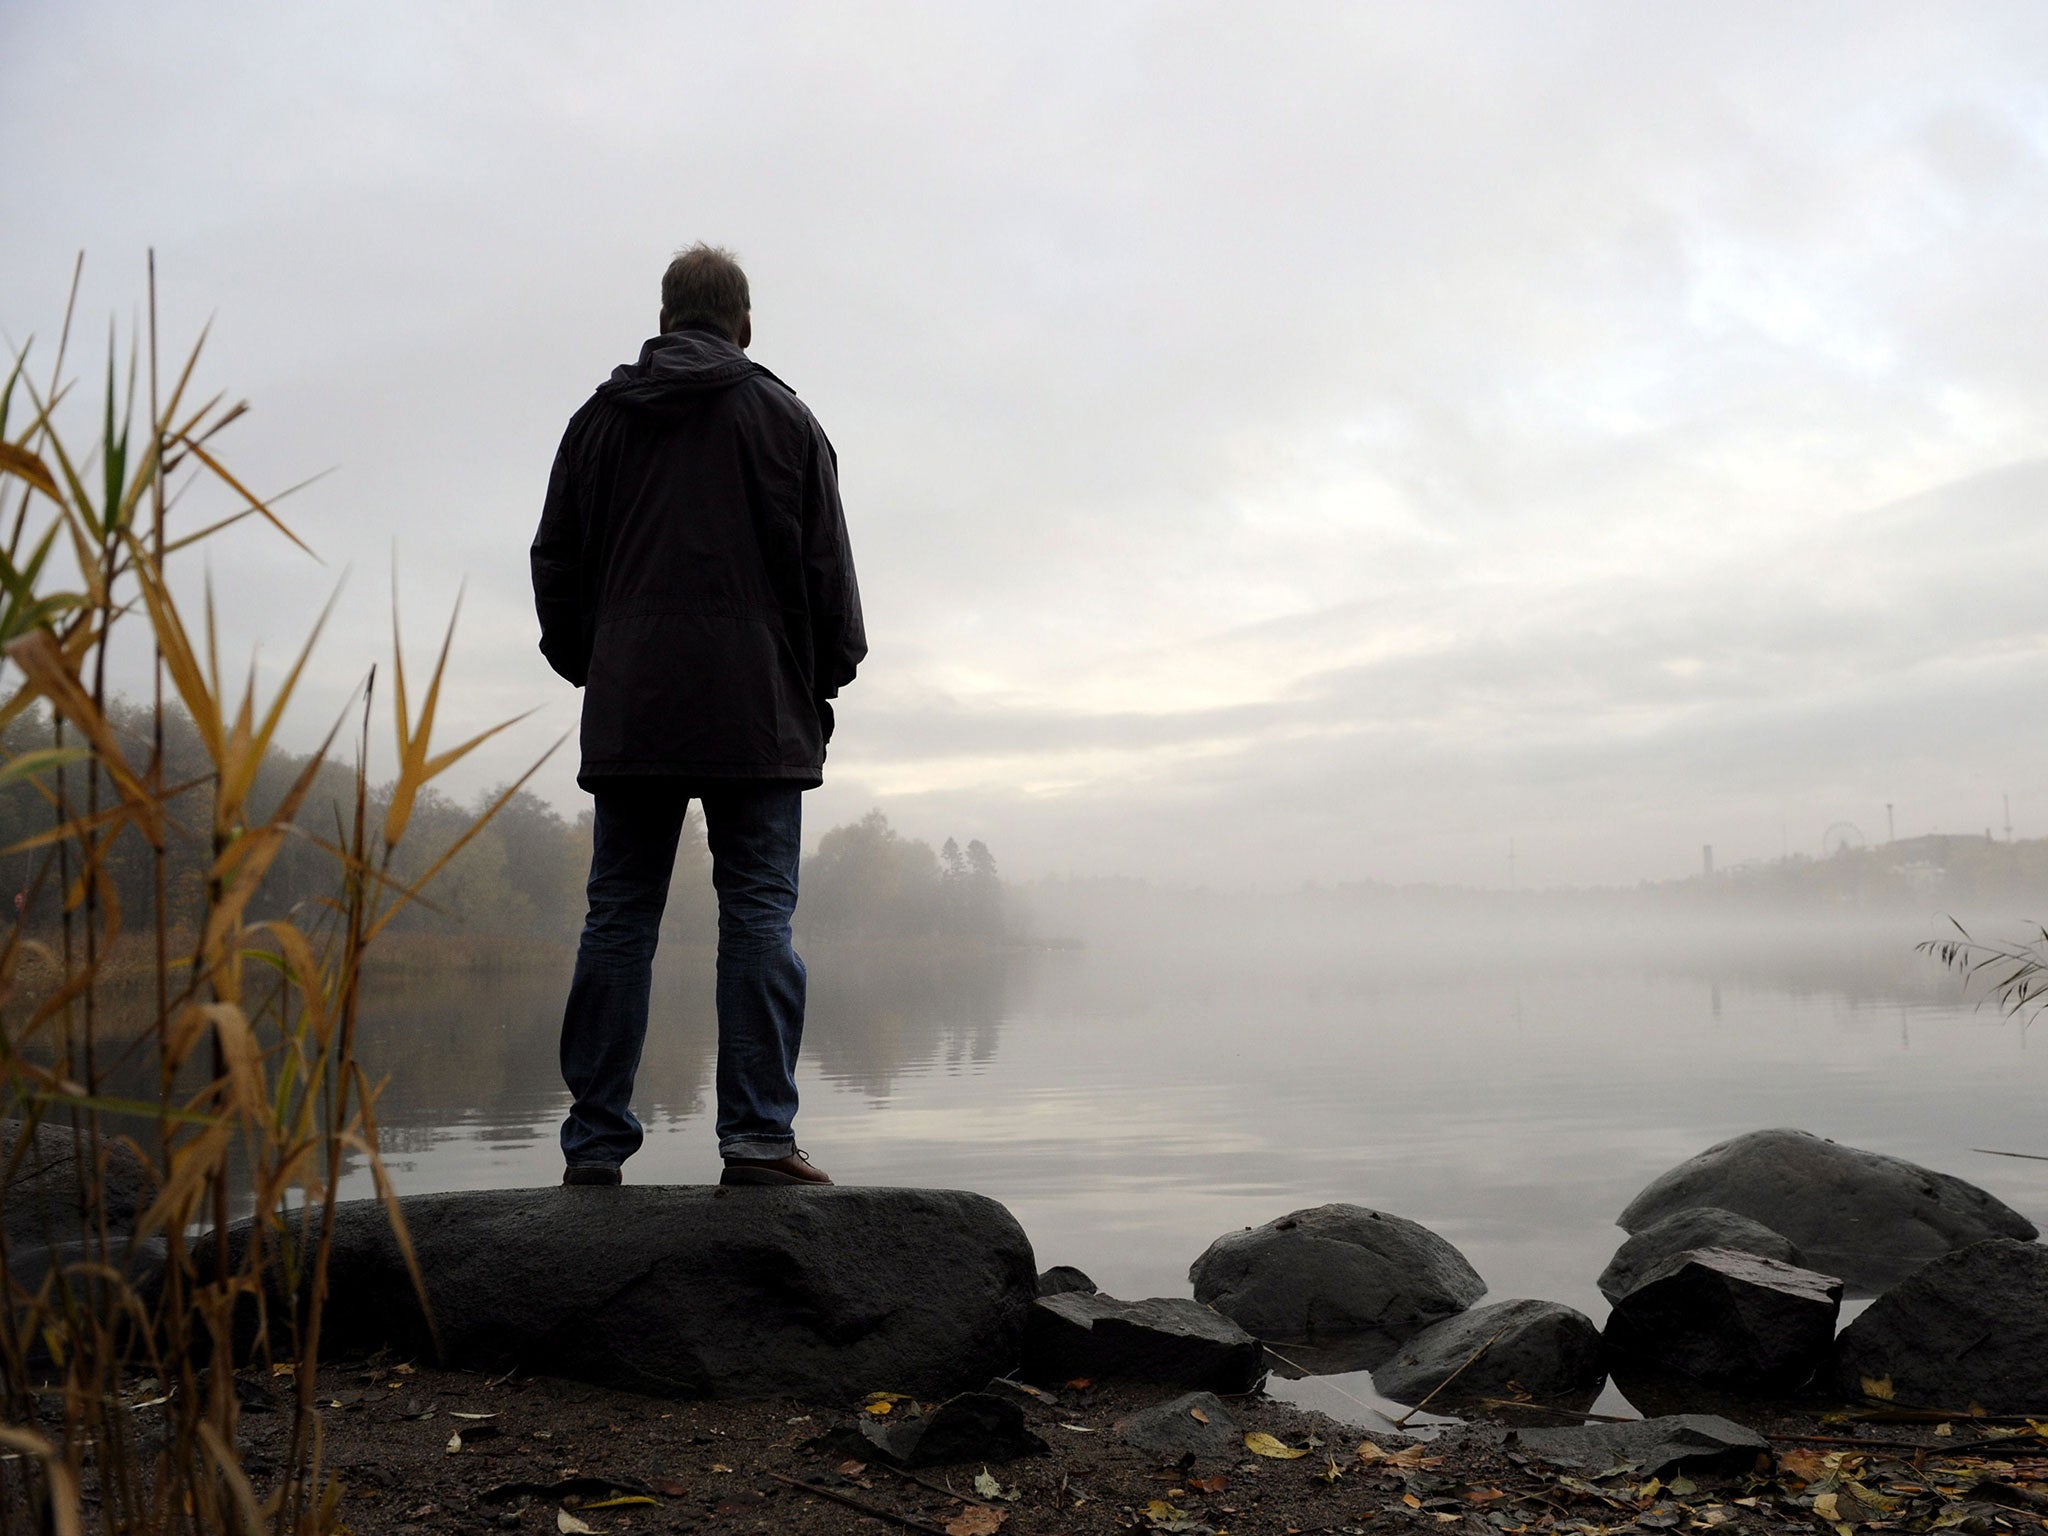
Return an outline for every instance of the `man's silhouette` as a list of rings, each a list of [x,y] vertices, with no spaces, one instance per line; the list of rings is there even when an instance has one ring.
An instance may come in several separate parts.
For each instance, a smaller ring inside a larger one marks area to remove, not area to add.
[[[867,650],[830,441],[795,393],[744,354],[752,339],[748,279],[729,253],[700,244],[676,256],[663,276],[660,331],[572,417],[557,454],[531,559],[543,654],[560,675],[584,689],[579,783],[596,798],[588,911],[563,1024],[560,1064],[575,1102],[561,1132],[566,1184],[612,1184],[644,1135],[629,1106],[647,1025],[652,962],[686,806],[702,804],[719,908],[716,998],[719,1027],[716,1128],[726,1183],[825,1184],[831,1181],[794,1146],[795,1069],[803,1028],[807,974],[790,941],[800,862],[801,792],[820,784],[835,697]]]

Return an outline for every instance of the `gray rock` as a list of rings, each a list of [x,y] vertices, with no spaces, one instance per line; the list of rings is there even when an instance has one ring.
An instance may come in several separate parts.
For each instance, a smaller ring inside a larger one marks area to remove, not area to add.
[[[1654,1180],[1621,1214],[1617,1223],[1633,1234],[1688,1206],[1716,1206],[1756,1220],[1796,1245],[1806,1266],[1843,1278],[1852,1294],[1874,1294],[1941,1254],[1995,1237],[2035,1239],[2036,1226],[1985,1191],[1962,1180],[1886,1155],[1845,1147],[1800,1130],[1780,1129],[1754,1132],[1719,1143]]]
[[[1852,1398],[1870,1393],[1902,1403],[1964,1413],[1975,1407],[1994,1414],[2048,1414],[2048,1247],[2001,1238],[1978,1244],[1932,1261],[1881,1296],[1843,1330],[1836,1344],[1835,1383]]]
[[[667,1396],[845,1398],[880,1388],[942,1398],[1014,1367],[1037,1273],[1028,1239],[1004,1206],[976,1194],[941,1190],[840,1187],[802,1189],[627,1185],[409,1195],[401,1202],[449,1362],[495,1369],[514,1364],[560,1376]],[[359,1200],[338,1207],[324,1338],[334,1351],[430,1351],[432,1342],[395,1239],[377,1202]]]
[[[77,1243],[85,1237],[91,1199],[81,1200],[79,1156],[90,1147],[66,1125],[47,1120],[36,1126],[27,1147],[21,1145],[27,1124],[19,1119],[0,1120],[0,1166],[14,1169],[0,1198],[0,1222],[11,1245],[43,1245]],[[102,1131],[98,1152],[105,1171],[98,1185],[109,1229],[115,1233],[128,1233],[150,1202],[156,1181],[133,1148],[111,1131]],[[82,1175],[91,1183],[90,1169]]]
[[[1071,1293],[1037,1300],[1031,1309],[1024,1342],[1025,1375],[1032,1381],[1054,1386],[1076,1378],[1138,1380],[1235,1393],[1253,1390],[1264,1373],[1261,1343],[1218,1312],[1185,1297],[1124,1301],[1098,1294]]]
[[[1219,1398],[1207,1392],[1190,1393],[1130,1415],[1116,1424],[1116,1433],[1129,1444],[1156,1455],[1163,1462],[1236,1460],[1243,1452],[1240,1425]]]
[[[907,1468],[975,1463],[997,1463],[1048,1452],[1047,1443],[1026,1427],[1023,1409],[1015,1400],[983,1392],[959,1394],[917,1418],[882,1421],[863,1419],[858,1428],[872,1451],[893,1464]]]
[[[1598,1279],[1598,1286],[1611,1302],[1620,1300],[1649,1272],[1679,1253],[1702,1248],[1721,1248],[1754,1254],[1794,1265],[1803,1265],[1805,1260],[1795,1245],[1779,1233],[1753,1219],[1716,1207],[1688,1207],[1671,1213],[1631,1236],[1622,1244]]]
[[[1672,1471],[1744,1473],[1758,1469],[1760,1457],[1770,1457],[1770,1444],[1754,1431],[1723,1417],[1706,1414],[1684,1414],[1630,1422],[1516,1431],[1521,1448],[1550,1464],[1600,1472],[1619,1466],[1633,1467],[1645,1476],[1661,1476]]]
[[[1464,1309],[1485,1293],[1485,1284],[1453,1245],[1414,1221],[1354,1205],[1334,1204],[1303,1210],[1214,1241],[1189,1270],[1195,1296],[1256,1334],[1278,1340],[1317,1339],[1352,1333],[1378,1332],[1404,1336]]]
[[[1062,1265],[1054,1267],[1040,1274],[1037,1281],[1037,1294],[1041,1297],[1072,1293],[1097,1293],[1100,1289],[1084,1272],[1075,1267]]]
[[[1543,1403],[1589,1406],[1605,1379],[1600,1330],[1587,1316],[1573,1308],[1549,1301],[1514,1299],[1479,1307],[1438,1323],[1413,1337],[1372,1373],[1379,1394],[1412,1406],[1435,1394],[1432,1406],[1467,1404],[1483,1399],[1530,1398]]]
[[[1605,1335],[1608,1357],[1706,1383],[1749,1391],[1787,1390],[1805,1384],[1829,1357],[1843,1286],[1836,1278],[1752,1254],[1722,1249],[1702,1249],[1676,1255],[1648,1274],[1612,1308]]]

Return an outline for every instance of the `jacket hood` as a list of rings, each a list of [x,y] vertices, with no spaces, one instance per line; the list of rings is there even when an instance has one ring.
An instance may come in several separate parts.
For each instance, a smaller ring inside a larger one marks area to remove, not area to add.
[[[596,393],[618,404],[645,410],[657,410],[684,403],[687,397],[704,391],[722,389],[765,370],[750,360],[736,344],[709,331],[686,329],[661,334],[644,342],[637,362],[619,366]]]

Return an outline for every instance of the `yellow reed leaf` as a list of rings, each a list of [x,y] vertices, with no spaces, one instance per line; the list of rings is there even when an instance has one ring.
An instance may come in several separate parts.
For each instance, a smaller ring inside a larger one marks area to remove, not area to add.
[[[47,465],[38,455],[16,444],[0,441],[0,472],[15,475],[54,501],[62,502],[62,493],[54,476]]]

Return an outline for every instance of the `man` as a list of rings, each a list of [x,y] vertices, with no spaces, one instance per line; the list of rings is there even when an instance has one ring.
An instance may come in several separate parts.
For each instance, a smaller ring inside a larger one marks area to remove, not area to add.
[[[837,696],[867,650],[830,442],[794,392],[744,354],[752,339],[748,279],[729,252],[699,244],[675,257],[663,277],[660,331],[572,417],[555,460],[531,562],[544,657],[568,681],[584,688],[579,782],[596,800],[588,908],[563,1025],[560,1065],[574,1101],[561,1133],[566,1184],[614,1184],[644,1134],[629,1105],[647,1026],[652,960],[688,801],[702,804],[719,908],[716,996],[719,1031],[716,1128],[726,1184],[830,1184],[792,1139],[807,974],[790,941],[800,862],[801,792],[819,784]]]

